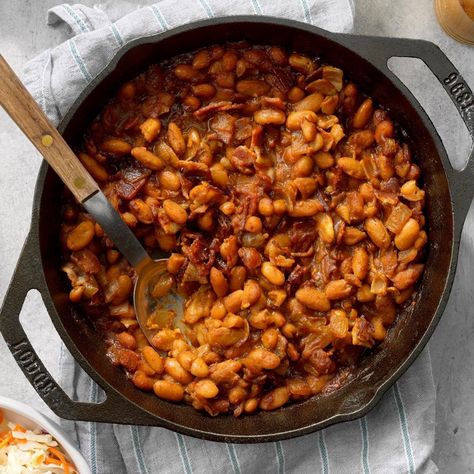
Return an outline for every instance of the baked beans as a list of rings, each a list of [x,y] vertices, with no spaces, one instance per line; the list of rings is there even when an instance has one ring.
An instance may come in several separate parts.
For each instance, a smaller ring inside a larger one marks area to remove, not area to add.
[[[151,315],[156,333],[149,343],[138,326],[132,302],[132,287],[137,274],[104,233],[66,191],[61,232],[65,271],[71,283],[70,301],[81,306],[102,332],[110,362],[124,369],[135,386],[169,402],[185,402],[214,416],[221,413],[250,414],[260,410],[274,410],[286,404],[339,388],[356,366],[362,355],[381,342],[398,314],[413,301],[415,286],[423,271],[423,250],[428,241],[423,210],[426,195],[420,180],[420,170],[390,114],[343,76],[343,71],[316,58],[277,48],[238,43],[204,49],[154,65],[120,89],[89,127],[77,155],[100,184],[107,198],[152,255],[155,250],[170,252],[166,273],[151,291],[158,299],[174,288],[185,296],[183,321],[177,325],[171,313]]]

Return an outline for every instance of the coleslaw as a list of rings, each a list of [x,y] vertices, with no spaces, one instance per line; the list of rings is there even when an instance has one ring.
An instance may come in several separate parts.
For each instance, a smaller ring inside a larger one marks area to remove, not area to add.
[[[38,429],[34,430],[29,430],[19,424],[8,422],[0,409],[0,474],[78,474],[78,472],[56,441],[53,436]]]

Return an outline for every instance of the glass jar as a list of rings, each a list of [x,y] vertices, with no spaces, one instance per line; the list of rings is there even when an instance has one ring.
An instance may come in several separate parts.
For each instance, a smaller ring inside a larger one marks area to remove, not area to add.
[[[439,23],[448,34],[458,41],[474,45],[474,0],[435,0],[435,8]]]

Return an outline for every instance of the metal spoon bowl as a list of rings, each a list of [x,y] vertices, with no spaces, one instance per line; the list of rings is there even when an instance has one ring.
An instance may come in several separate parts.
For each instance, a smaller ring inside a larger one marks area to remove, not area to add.
[[[183,314],[183,298],[172,288],[164,295],[162,295],[158,298],[152,294],[154,286],[163,275],[167,274],[167,258],[148,261],[138,274],[133,293],[134,306],[137,319],[141,329],[151,343],[154,335],[158,330],[164,327],[172,326],[180,328],[185,335],[185,330],[182,319]]]

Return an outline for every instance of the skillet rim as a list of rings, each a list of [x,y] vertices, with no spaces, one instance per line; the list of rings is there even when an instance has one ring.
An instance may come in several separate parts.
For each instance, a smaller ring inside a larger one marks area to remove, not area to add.
[[[270,434],[258,435],[224,435],[179,425],[150,413],[145,409],[120,393],[103,378],[82,354],[70,337],[61,320],[48,287],[39,243],[40,205],[45,188],[44,184],[49,168],[46,162],[42,164],[35,188],[29,239],[31,237],[39,255],[44,289],[43,297],[51,319],[61,338],[85,372],[109,394],[109,390],[126,404],[130,404],[145,414],[145,418],[151,418],[147,424],[167,427],[184,434],[216,441],[249,442],[261,442],[287,439],[313,432],[336,423],[360,418],[370,411],[378,402],[384,393],[390,388],[415,360],[430,338],[444,311],[454,279],[459,248],[460,228],[456,226],[455,207],[452,196],[452,170],[444,147],[436,130],[427,114],[410,91],[404,85],[387,67],[383,69],[378,61],[360,52],[360,41],[377,42],[387,38],[328,32],[317,27],[296,21],[272,17],[243,15],[243,16],[221,17],[193,22],[162,32],[130,41],[120,48],[109,63],[85,88],[75,101],[59,124],[58,129],[62,134],[84,101],[100,82],[114,70],[120,60],[129,50],[141,45],[151,43],[155,44],[168,37],[192,30],[217,24],[238,23],[253,23],[276,24],[320,36],[335,42],[369,63],[390,81],[393,85],[411,104],[429,133],[438,152],[450,194],[450,202],[453,212],[453,235],[448,275],[442,292],[438,297],[438,303],[427,328],[403,363],[383,382],[371,387],[372,397],[357,409],[350,412],[339,413],[322,421],[299,428]],[[159,425],[152,422],[159,419]]]

